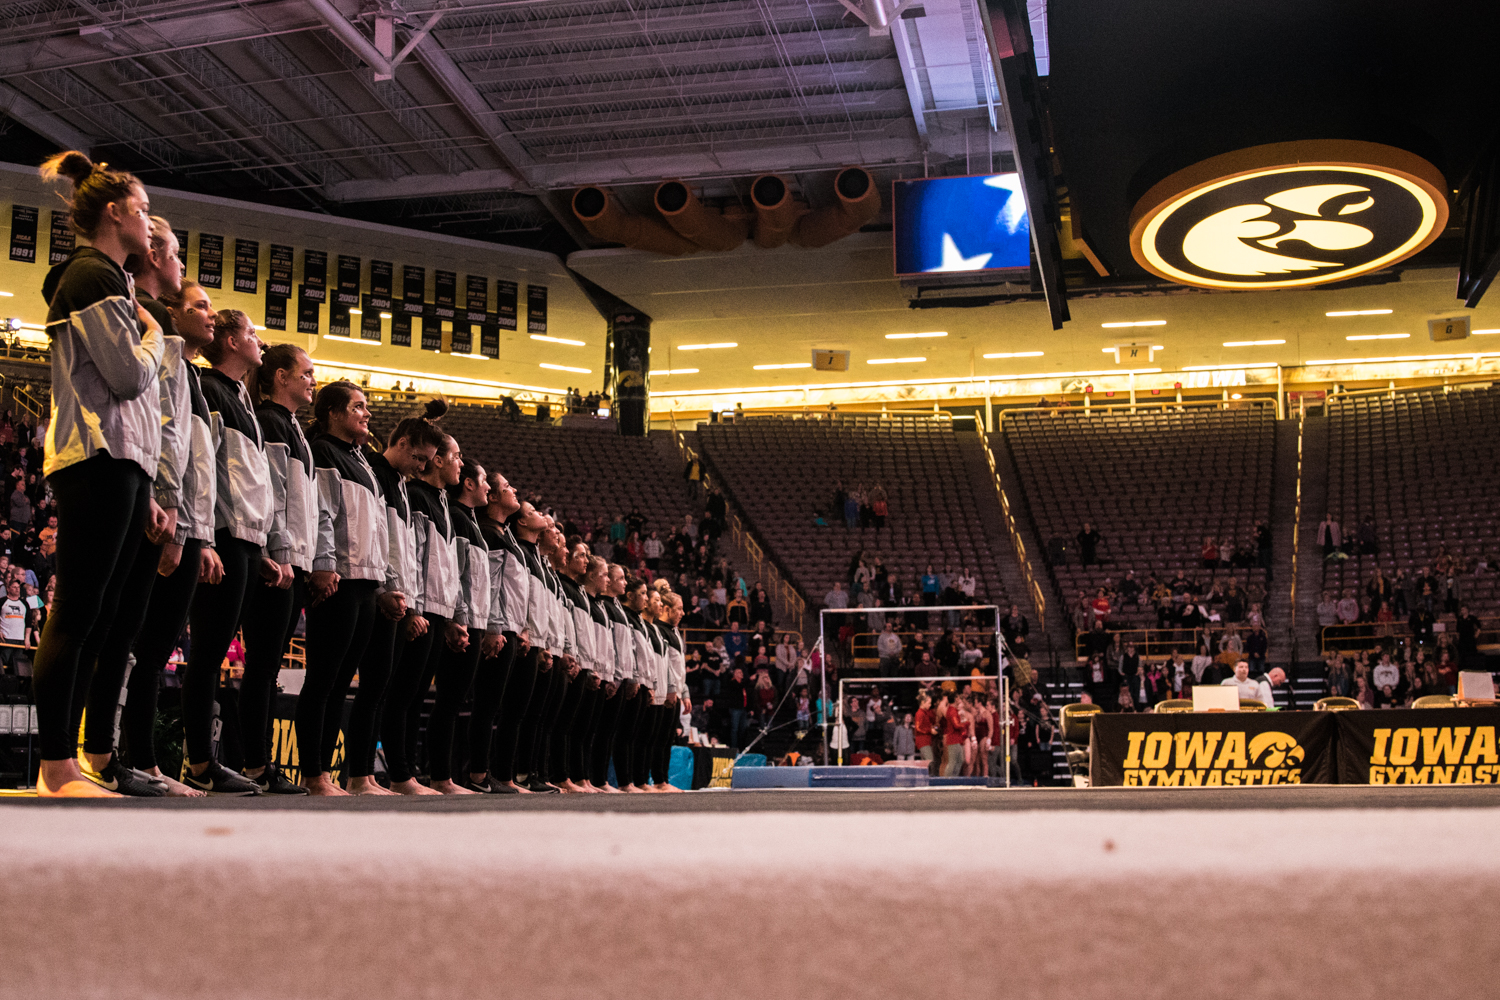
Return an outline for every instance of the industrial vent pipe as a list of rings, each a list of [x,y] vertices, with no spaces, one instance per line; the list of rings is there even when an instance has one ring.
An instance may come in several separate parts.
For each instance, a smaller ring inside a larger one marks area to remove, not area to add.
[[[733,250],[745,241],[748,229],[748,221],[727,219],[719,212],[705,206],[681,180],[667,180],[657,187],[654,198],[656,208],[677,233],[703,249],[717,251]]]
[[[754,235],[754,243],[763,248],[773,248],[783,245],[788,239],[799,217],[807,212],[806,206],[793,200],[790,188],[785,179],[772,173],[755,178],[751,188],[751,200],[756,212]]]
[[[834,189],[838,199],[837,204],[818,209],[802,217],[791,232],[790,241],[799,246],[815,248],[822,247],[856,232],[879,213],[882,204],[873,178],[863,167],[847,167],[835,177]]]
[[[572,206],[575,215],[589,233],[599,239],[622,244],[630,248],[676,256],[694,252],[698,246],[680,236],[660,221],[628,213],[607,190],[594,186],[584,186],[574,192]]]

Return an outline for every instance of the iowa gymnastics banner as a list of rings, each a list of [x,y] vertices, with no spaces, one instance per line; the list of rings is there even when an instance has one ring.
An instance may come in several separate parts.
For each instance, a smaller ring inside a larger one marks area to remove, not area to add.
[[[1335,716],[1348,713],[1283,712],[1243,713],[1101,714],[1092,721],[1091,784],[1095,786],[1162,786],[1166,787],[1330,783],[1337,781],[1334,764]]]
[[[1497,729],[1500,725],[1500,708],[1437,709],[1396,711],[1353,711],[1336,713],[1339,783],[1357,784],[1500,784],[1500,756],[1497,752]]]

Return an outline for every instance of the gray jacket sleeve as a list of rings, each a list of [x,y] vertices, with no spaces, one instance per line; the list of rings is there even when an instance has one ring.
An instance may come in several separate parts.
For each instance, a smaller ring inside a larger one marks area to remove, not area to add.
[[[313,571],[336,572],[338,564],[335,525],[339,518],[343,503],[342,479],[337,470],[330,468],[317,468],[315,472],[318,491],[318,526],[313,563]]]
[[[123,400],[132,400],[149,391],[156,382],[164,351],[164,335],[159,329],[148,329],[136,344],[133,337],[121,337],[119,331],[132,329],[138,324],[134,298],[112,297],[95,308],[74,313],[72,324],[75,333],[82,342],[105,383],[115,396]]]
[[[155,500],[164,509],[179,509],[179,521],[183,515],[182,481],[185,463],[182,459],[189,454],[191,445],[191,406],[186,374],[183,370],[182,339],[169,336],[166,340],[158,381],[161,416],[161,446],[154,486]]]
[[[465,628],[481,627],[485,624],[484,609],[479,609],[479,618],[477,626],[473,624],[473,596],[469,562],[475,550],[468,538],[458,533],[455,538],[460,587],[458,600],[454,607],[451,621]]]
[[[266,442],[266,456],[269,468],[272,493],[271,516],[265,547],[266,555],[278,563],[284,565],[291,562],[290,542],[288,536],[288,463],[291,459],[289,446],[279,442]],[[323,504],[320,487],[319,507],[320,521]],[[319,474],[325,470],[317,470]]]

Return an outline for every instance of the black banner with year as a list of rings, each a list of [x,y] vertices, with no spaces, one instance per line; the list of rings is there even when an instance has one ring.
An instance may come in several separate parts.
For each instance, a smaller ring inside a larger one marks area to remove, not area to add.
[[[488,307],[488,279],[483,276],[467,275],[465,286],[465,309],[470,312],[485,312]]]
[[[1105,713],[1093,717],[1090,761],[1092,786],[1214,786],[1336,783],[1338,779],[1335,763],[1335,718],[1342,713],[1306,712],[1227,712],[1219,713]]]
[[[402,312],[396,312],[392,314],[391,329],[391,346],[410,347],[412,340],[412,317]]]
[[[304,249],[303,281],[302,294],[311,301],[321,303],[327,300],[327,252]]]
[[[258,241],[235,239],[234,279],[234,291],[251,294],[258,292],[258,277],[259,245]]]
[[[298,299],[297,332],[305,334],[318,334],[320,325],[320,307],[325,294],[325,289],[311,289],[305,283],[298,286]],[[309,293],[317,292],[316,299]]]
[[[39,212],[37,208],[14,204],[12,210],[12,217],[9,259],[14,262],[36,263],[37,235]]]
[[[223,236],[200,232],[198,254],[198,283],[205,289],[222,289]]]
[[[518,312],[518,285],[515,281],[497,280],[496,285],[496,313],[498,320],[497,325],[499,330],[515,332],[518,328],[517,322]]]
[[[1338,782],[1349,784],[1437,785],[1446,784],[1500,784],[1500,752],[1497,748],[1497,731],[1500,727],[1500,707],[1478,707],[1338,712]]]
[[[422,316],[426,313],[425,296],[425,268],[407,265],[403,267],[402,296],[402,312],[408,316]]]
[[[337,255],[337,284],[334,302],[345,307],[358,307],[360,303],[361,260],[358,256]]]
[[[50,214],[49,250],[48,257],[49,265],[55,265],[65,260],[76,247],[76,238],[71,228],[69,213],[54,209]],[[179,237],[179,253],[185,262],[187,232],[183,231]]]
[[[466,319],[460,318],[453,321],[450,343],[450,351],[455,354],[472,354],[472,329],[470,324]]]
[[[547,330],[548,290],[546,286],[527,285],[527,329],[530,334],[546,334]]]

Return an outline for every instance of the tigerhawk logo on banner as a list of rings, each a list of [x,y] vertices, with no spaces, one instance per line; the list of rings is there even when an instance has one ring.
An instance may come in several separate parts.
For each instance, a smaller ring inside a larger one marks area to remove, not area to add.
[[[1123,764],[1124,786],[1200,786],[1300,784],[1305,751],[1295,738],[1283,732],[1269,731],[1248,737],[1246,732],[1158,732],[1132,731],[1127,734],[1129,750]]]
[[[1370,758],[1369,784],[1500,784],[1500,757],[1497,753],[1496,726],[1450,726],[1446,727],[1377,728],[1373,731],[1374,743]]]

